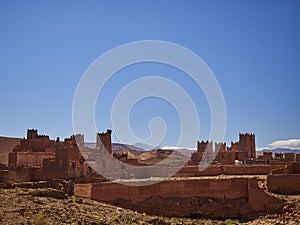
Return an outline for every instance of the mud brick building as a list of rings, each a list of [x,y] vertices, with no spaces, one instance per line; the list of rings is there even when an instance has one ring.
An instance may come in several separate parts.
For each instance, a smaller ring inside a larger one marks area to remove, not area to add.
[[[214,148],[213,147],[213,142],[205,141],[197,142],[197,151],[191,156],[191,160],[189,164],[194,165],[198,165],[201,160],[210,162],[214,160],[214,163],[224,164],[222,165],[234,164],[236,160],[241,161],[252,159],[256,159],[256,155],[255,134],[244,133],[246,134],[239,134],[239,142],[231,142],[231,146],[229,147],[226,146],[226,143],[215,143]]]
[[[84,136],[80,134],[76,135],[73,135],[61,142],[58,137],[56,140],[50,140],[49,136],[43,135],[39,135],[37,130],[33,129],[27,129],[27,139],[23,138],[17,146],[9,154],[8,166],[9,170],[6,177],[4,179],[5,182],[13,182],[32,181],[56,179],[74,179],[86,177],[93,171],[89,165],[92,161],[87,154],[87,161],[83,156],[84,154],[79,150],[79,146],[83,148],[83,152],[92,153],[100,149],[107,149],[111,155],[112,150],[111,145],[111,131],[109,130],[106,132],[97,134],[98,140],[96,149],[91,149],[84,147]]]

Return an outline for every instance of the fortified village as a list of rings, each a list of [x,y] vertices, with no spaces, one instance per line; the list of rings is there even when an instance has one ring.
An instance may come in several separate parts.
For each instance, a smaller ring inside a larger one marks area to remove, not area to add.
[[[83,134],[79,134],[66,138],[62,141],[58,138],[52,141],[47,135],[39,135],[36,129],[28,129],[26,138],[21,139],[19,143],[8,154],[8,163],[1,166],[0,175],[1,188],[12,188],[18,186],[45,186],[63,190],[68,194],[91,199],[150,214],[166,216],[223,219],[228,218],[253,219],[259,216],[272,213],[282,213],[283,200],[276,197],[273,193],[280,194],[300,194],[300,154],[288,153],[279,153],[265,152],[260,156],[256,157],[255,134],[239,134],[239,140],[227,147],[225,143],[214,143],[210,141],[197,141],[197,149],[186,162],[184,166],[180,166],[180,162],[185,161],[186,155],[177,153],[173,159],[172,164],[155,164],[151,173],[145,172],[145,166],[152,164],[140,159],[141,155],[135,153],[135,157],[131,157],[132,153],[128,151],[113,152],[111,140],[111,130],[96,134],[96,143],[94,148],[88,147],[85,143]],[[110,174],[121,174],[122,184],[101,175],[93,168],[100,168],[100,171],[105,171],[107,167],[115,169]],[[156,149],[157,157],[156,161],[161,161],[166,157],[164,151],[171,155],[171,151]],[[102,157],[101,151],[107,151],[108,155],[115,159],[123,164],[109,165],[115,163]],[[169,167],[176,168],[176,172],[173,176],[169,177]],[[200,161],[210,163],[202,169],[199,165]],[[160,181],[149,185],[149,181]]]

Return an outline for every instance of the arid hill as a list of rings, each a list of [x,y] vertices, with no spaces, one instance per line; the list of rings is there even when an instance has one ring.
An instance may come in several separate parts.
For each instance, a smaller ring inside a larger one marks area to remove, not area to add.
[[[114,153],[115,152],[122,150],[126,150],[136,153],[143,153],[141,152],[146,151],[142,148],[140,148],[133,145],[126,144],[116,143],[112,143],[112,148]]]
[[[188,159],[185,155],[178,152],[172,150],[154,149],[153,150],[147,151],[139,152],[132,150],[120,150],[115,152],[114,154],[116,158],[120,158],[123,155],[127,154],[127,158],[130,160],[135,160],[141,165],[152,165],[157,163],[165,159],[169,156],[171,157],[169,159],[171,163],[178,162],[186,162]],[[127,163],[131,164],[130,161]],[[171,154],[174,152],[173,156]]]
[[[21,139],[19,138],[1,137],[0,138],[0,163],[3,164],[7,165],[8,163],[8,153],[12,151],[15,146],[19,144]]]

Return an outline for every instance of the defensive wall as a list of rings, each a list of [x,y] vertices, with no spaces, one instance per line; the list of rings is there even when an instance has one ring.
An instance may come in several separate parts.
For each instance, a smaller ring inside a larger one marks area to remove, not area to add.
[[[277,171],[284,170],[284,165],[280,164],[275,165],[212,165],[204,169],[200,168],[197,166],[186,166],[182,168],[173,166],[170,167],[161,165],[153,166],[151,170],[141,167],[130,168],[125,165],[124,169],[117,166],[112,166],[113,170],[111,173],[112,177],[122,174],[121,178],[125,179],[134,178],[166,177],[172,176],[170,173],[178,171],[173,177],[196,177],[207,176],[230,175],[266,175],[273,171]],[[0,181],[9,183],[55,179],[67,179],[85,176],[87,178],[84,174],[88,174],[88,169],[89,165],[88,162],[83,162],[83,166],[78,167],[76,163],[75,167],[61,165],[53,159],[44,159],[41,166],[38,159],[34,166],[35,159],[30,162],[33,164],[15,168],[0,175]],[[47,153],[35,153],[33,154],[28,154],[28,156],[39,159]],[[27,159],[27,155],[25,152],[24,155]],[[19,153],[17,157],[20,157]],[[20,158],[23,160],[23,157]]]
[[[278,169],[284,168],[284,164],[278,164],[276,165],[211,165],[207,168],[203,168],[196,166],[190,166],[178,167],[174,166],[160,165],[152,166],[150,170],[144,167],[129,167],[126,165],[122,168],[115,166],[111,166],[114,170],[109,174],[121,174],[123,179],[134,178],[139,178],[162,177],[168,177],[172,176],[177,177],[196,177],[207,176],[230,175],[267,175],[272,171]]]
[[[166,180],[156,184],[148,185],[146,181],[135,181],[134,186],[124,185],[112,182],[106,182],[95,184],[75,184],[74,191],[75,196],[88,198],[149,214],[173,217],[201,217],[217,219],[231,218],[252,219],[258,216],[269,213],[280,212],[283,206],[282,200],[269,195],[262,189],[258,187],[258,183],[256,178],[233,178],[229,179],[197,179],[175,180]]]
[[[300,163],[291,163],[293,164],[285,165],[283,169],[279,169],[271,172],[273,173],[269,175],[267,177],[267,186],[268,190],[274,193],[287,195],[300,194]]]
[[[274,175],[268,175],[267,178],[267,187],[271,192],[279,194],[291,195],[296,194],[300,194],[300,174],[278,174]]]
[[[196,166],[186,166],[179,170],[176,174],[176,176],[181,176],[185,177],[192,176],[190,177],[199,176],[216,176],[224,174],[225,175],[265,175],[269,174],[272,170],[279,169],[284,167],[284,165],[210,165],[209,167],[205,168],[206,169]]]

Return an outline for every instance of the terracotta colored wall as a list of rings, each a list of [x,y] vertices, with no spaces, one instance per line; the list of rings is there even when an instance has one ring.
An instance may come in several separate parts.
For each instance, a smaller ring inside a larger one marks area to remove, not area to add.
[[[79,185],[75,185],[74,190],[75,192],[76,190],[76,196],[84,197],[85,198],[91,198],[92,194],[91,195],[92,188],[92,184],[81,184]]]
[[[300,174],[300,162],[296,163],[293,163],[293,173],[296,174]]]
[[[8,171],[8,173],[4,175],[3,180],[4,183],[9,183],[22,182],[26,182],[31,181],[33,174],[33,168],[17,168],[16,170],[12,171]]]
[[[9,163],[10,167],[13,163],[14,167],[21,167],[29,165],[32,166],[42,166],[43,164],[43,160],[46,158],[53,158],[55,157],[54,153],[35,152],[15,152],[11,153],[8,154],[10,154],[9,159]]]
[[[143,212],[150,214],[182,217],[186,216],[191,217],[226,218],[232,217],[241,218],[254,218],[260,215],[280,211],[284,205],[282,201],[265,193],[264,190],[259,188],[256,179],[237,178],[231,179],[208,179],[186,180],[179,180],[165,181],[152,185],[145,186],[146,182],[135,182],[134,185],[144,185],[142,186],[128,186],[110,182],[89,185],[85,184],[75,185],[74,193],[76,196],[92,198],[92,199]]]
[[[248,203],[250,207],[253,212],[257,212],[256,216],[265,214],[264,213],[264,212],[268,212],[273,213],[278,211],[278,210],[283,208],[283,201],[275,197],[269,195],[264,191],[258,187],[258,183],[256,179],[252,178],[248,180]],[[250,217],[251,219],[251,215],[249,215]],[[252,216],[255,217],[255,216],[256,215]],[[254,214],[256,213],[251,213]]]
[[[131,186],[123,185],[116,183],[101,183],[93,185],[92,194],[93,199],[105,201],[112,202],[119,197],[127,200],[131,200],[133,203],[137,203],[143,201],[144,199],[154,195],[159,195],[165,197],[190,197],[194,196],[207,197],[222,199],[226,199],[247,198],[247,179],[235,178],[237,179],[229,179],[220,181],[216,179],[194,180],[182,181],[166,181],[152,185],[148,186]],[[138,183],[141,185],[145,184],[145,182]]]
[[[274,175],[268,175],[267,180],[267,188],[272,192],[282,194],[300,194],[300,174],[278,174]]]
[[[273,170],[275,166],[265,165],[248,165],[234,166],[226,165],[228,166],[223,166],[223,170],[224,174],[229,175],[264,175],[268,174]]]
[[[240,166],[234,165],[212,165],[202,171],[199,171],[198,166],[188,166],[181,169],[177,174],[177,176],[214,176],[223,174],[228,175],[265,175],[269,174],[272,170],[276,169],[281,168],[284,166],[282,165],[238,165]]]
[[[47,147],[51,147],[55,148],[58,144],[53,140],[41,139],[22,139],[19,147],[15,148],[15,151],[22,152],[27,152],[25,151],[34,152],[44,152]]]

